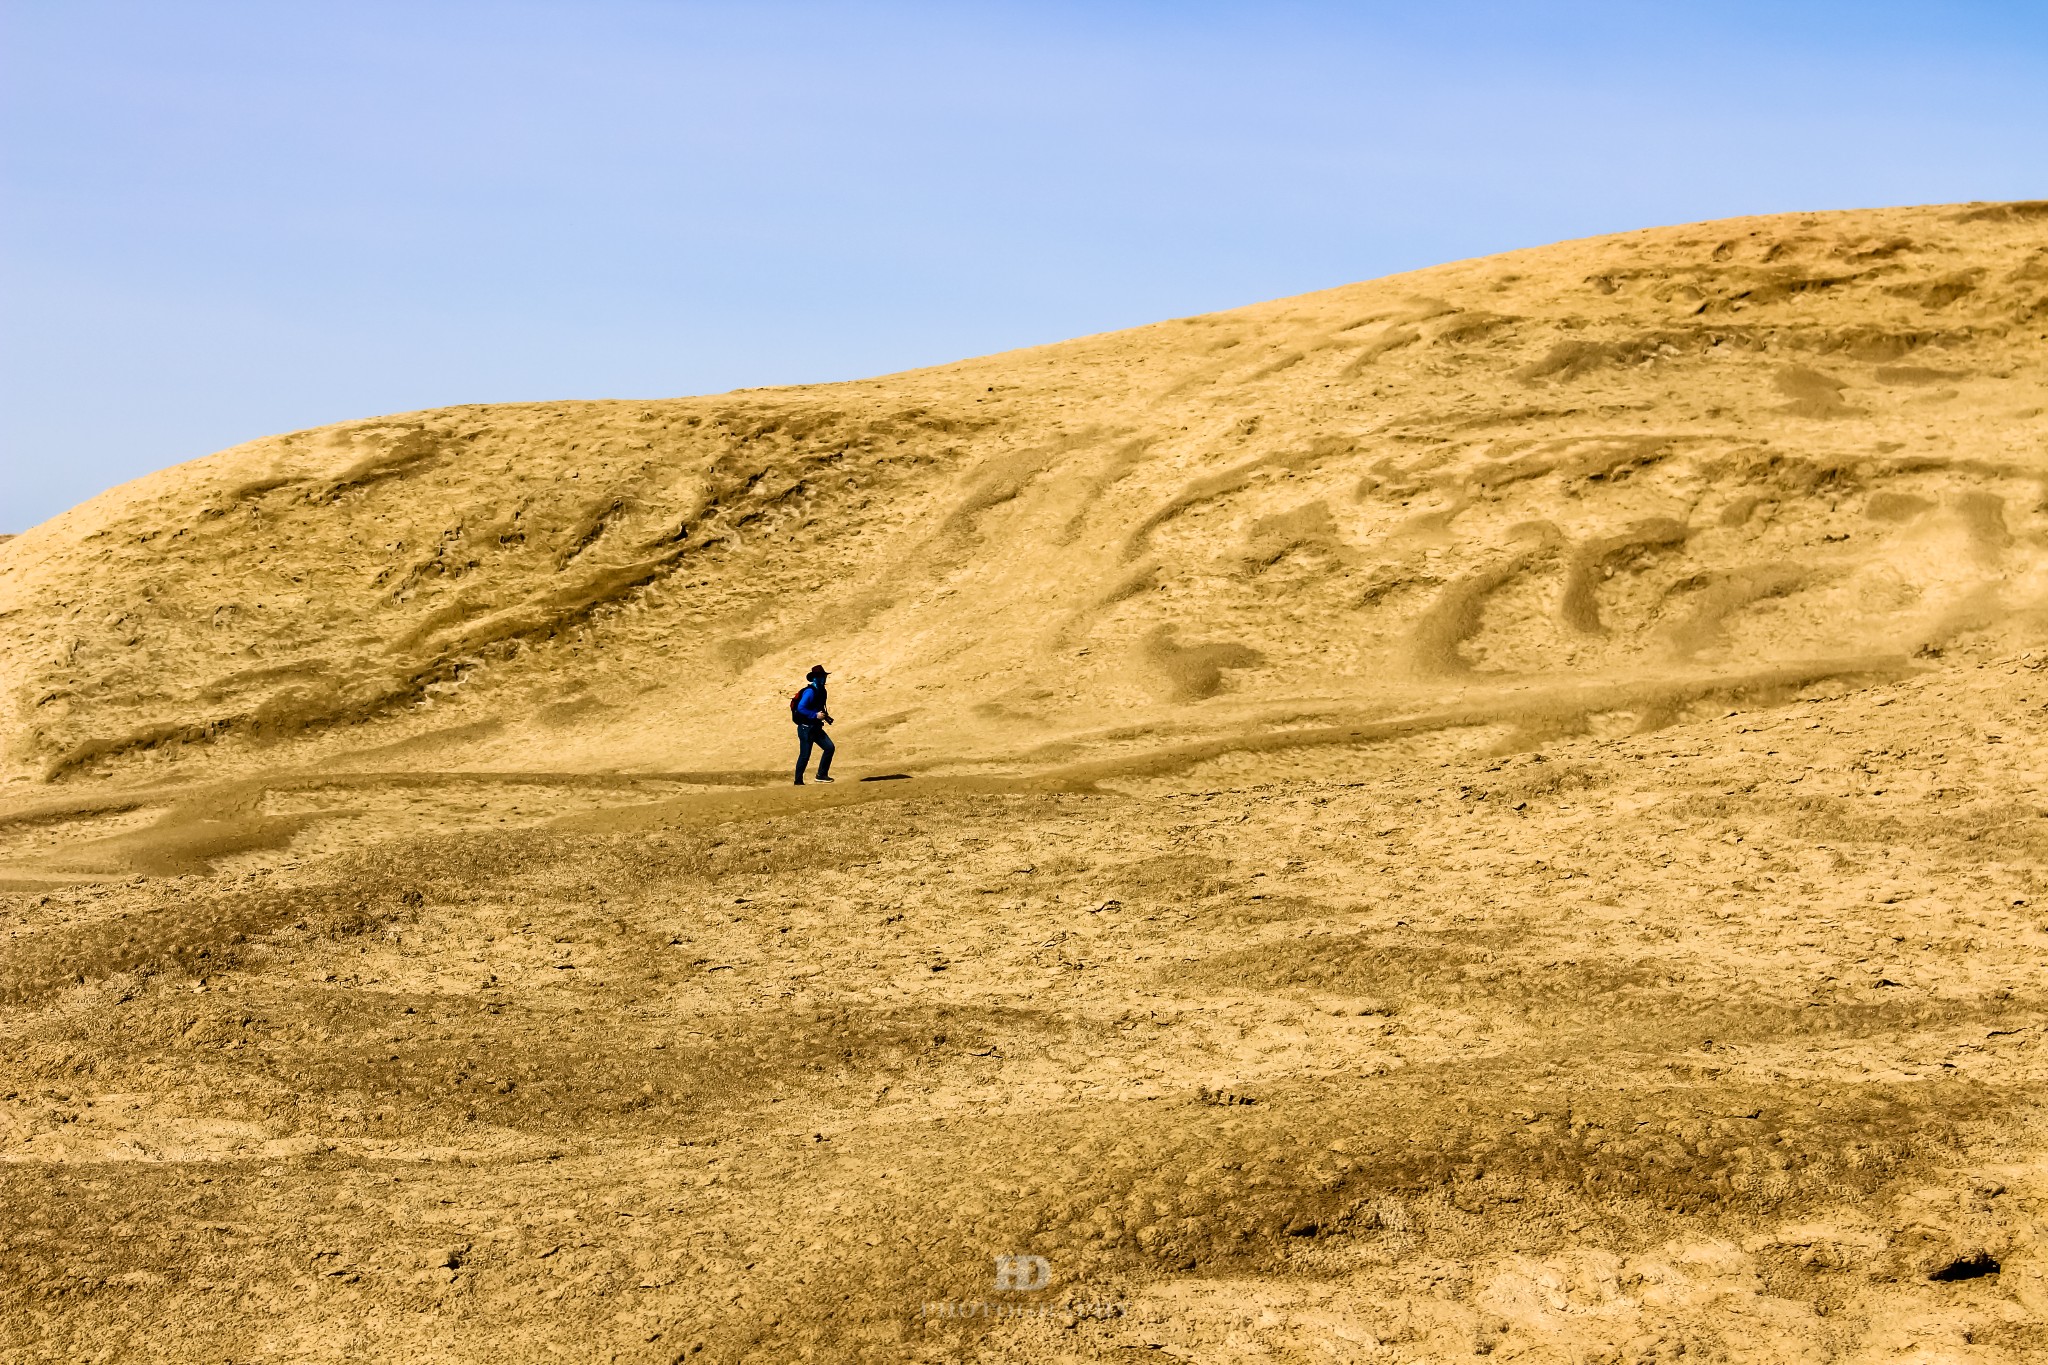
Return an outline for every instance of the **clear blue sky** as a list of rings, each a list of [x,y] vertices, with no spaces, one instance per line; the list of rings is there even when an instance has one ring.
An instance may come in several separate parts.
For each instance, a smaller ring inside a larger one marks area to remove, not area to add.
[[[1301,292],[1464,256],[1633,227],[1755,212],[2048,195],[2048,2],[2018,3],[1356,3],[776,3],[213,0],[0,0],[0,531],[21,529],[116,482],[253,437],[358,416],[459,402],[674,395],[874,374]]]

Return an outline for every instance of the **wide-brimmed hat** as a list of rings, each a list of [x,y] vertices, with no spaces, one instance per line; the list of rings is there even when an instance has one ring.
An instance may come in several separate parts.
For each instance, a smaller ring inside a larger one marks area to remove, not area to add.
[[[829,676],[828,671],[821,665],[814,665],[807,674],[807,678],[817,678]]]

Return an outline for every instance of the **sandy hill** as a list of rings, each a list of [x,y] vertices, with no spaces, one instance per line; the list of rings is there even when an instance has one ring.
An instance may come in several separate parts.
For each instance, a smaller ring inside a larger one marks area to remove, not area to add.
[[[10,776],[146,775],[296,763],[616,769],[767,769],[781,765],[787,695],[815,659],[835,665],[850,760],[923,771],[1043,764],[1180,741],[1254,745],[1306,727],[1448,708],[1552,725],[1653,722],[1709,691],[1845,668],[1881,670],[1969,641],[1996,649],[2041,628],[2048,267],[2042,213],[2024,205],[1735,220],[1564,244],[875,381],[684,400],[466,407],[365,421],[259,441],[118,488],[0,548],[0,649]]]
[[[380,418],[253,442],[116,489],[0,546],[0,1351],[13,1358],[330,1359],[749,1361],[1310,1361],[2041,1360],[2048,1348],[2048,1170],[2041,958],[2048,944],[2048,203],[2011,203],[1741,219],[1563,244],[873,381],[677,400],[466,407]],[[842,775],[906,780],[791,789],[786,699],[813,661],[831,666]]]

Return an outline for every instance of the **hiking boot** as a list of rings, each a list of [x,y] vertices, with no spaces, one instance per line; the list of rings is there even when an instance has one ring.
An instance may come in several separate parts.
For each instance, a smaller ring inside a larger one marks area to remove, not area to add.
[[[814,779],[815,781],[829,783],[836,780],[828,776],[820,775]]]
[[[806,785],[804,779],[799,778],[794,780],[793,785],[798,786]]]

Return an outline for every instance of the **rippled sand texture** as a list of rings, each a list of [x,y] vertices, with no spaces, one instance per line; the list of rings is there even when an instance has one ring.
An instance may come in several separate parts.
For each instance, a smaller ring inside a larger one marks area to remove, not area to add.
[[[2048,993],[2048,203],[1741,219],[1564,244],[874,381],[677,400],[466,407],[382,418],[255,442],[127,485],[0,545],[0,1191],[0,1346],[24,1359],[1113,1360],[1141,1350],[1190,1361],[2023,1361],[2048,1355],[2042,1028]],[[813,661],[832,667],[840,784],[792,790],[787,699]]]

